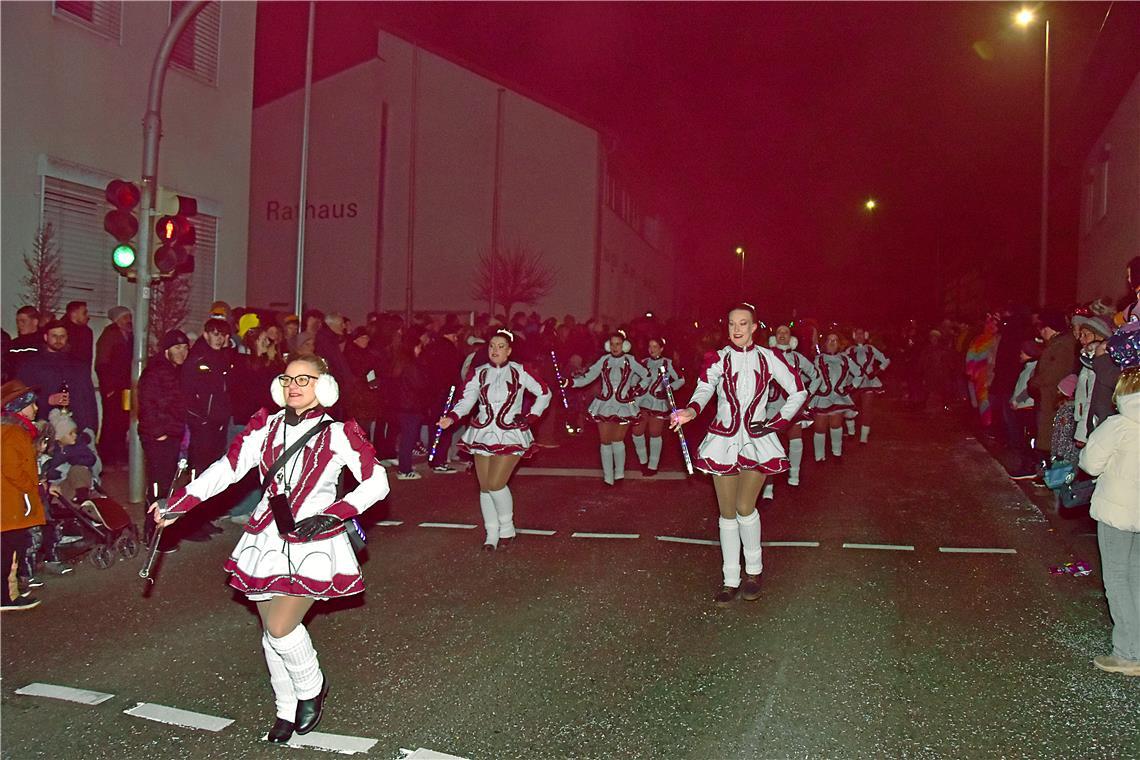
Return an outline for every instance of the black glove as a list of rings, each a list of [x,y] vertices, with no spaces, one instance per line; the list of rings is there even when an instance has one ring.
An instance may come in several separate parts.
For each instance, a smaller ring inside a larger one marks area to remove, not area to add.
[[[296,525],[292,533],[299,538],[305,541],[311,540],[314,536],[332,529],[341,522],[340,518],[329,515],[319,514],[300,521]]]

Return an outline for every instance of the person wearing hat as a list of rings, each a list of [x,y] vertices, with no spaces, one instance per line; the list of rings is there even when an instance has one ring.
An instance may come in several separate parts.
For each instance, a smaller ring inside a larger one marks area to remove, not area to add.
[[[1077,349],[1076,340],[1066,322],[1064,314],[1058,310],[1046,308],[1039,312],[1039,334],[1044,343],[1041,357],[1028,382],[1028,388],[1035,398],[1037,411],[1037,426],[1035,442],[1035,455],[1040,462],[1048,461],[1053,429],[1053,419],[1059,405],[1056,385],[1066,376],[1075,370]]]
[[[139,379],[139,414],[138,431],[143,450],[145,471],[149,490],[160,495],[167,494],[176,471],[183,438],[187,423],[187,405],[181,382],[181,369],[187,358],[189,350],[189,338],[180,330],[170,330],[163,335],[156,354],[148,361]],[[144,520],[146,538],[148,543],[153,526],[152,521]]]
[[[99,391],[102,402],[103,421],[99,438],[99,453],[105,466],[116,466],[126,463],[126,437],[129,424],[129,404],[125,398],[131,387],[131,365],[133,353],[133,329],[131,312],[123,306],[115,306],[107,311],[110,322],[100,335],[95,347],[95,368],[99,383]]]
[[[17,378],[0,386],[0,405],[2,412],[0,419],[0,559],[2,596],[0,607],[3,611],[32,609],[40,602],[31,596],[13,597],[8,580],[13,561],[25,555],[31,541],[31,529],[45,524],[45,515],[39,489],[40,477],[36,462],[37,452],[34,442],[39,434],[33,422],[37,412],[36,391]]]
[[[1112,412],[1101,408],[1097,411],[1102,415],[1098,421],[1092,413],[1091,406],[1093,389],[1096,383],[1096,371],[1094,365],[1097,354],[1107,357],[1104,343],[1114,330],[1107,319],[1090,313],[1089,315],[1078,315],[1073,318],[1073,324],[1080,347],[1079,358],[1080,366],[1076,392],[1074,397],[1076,425],[1075,438],[1082,446],[1097,423]],[[1105,368],[1110,375],[1113,387],[1119,373],[1109,359],[1112,369]]]

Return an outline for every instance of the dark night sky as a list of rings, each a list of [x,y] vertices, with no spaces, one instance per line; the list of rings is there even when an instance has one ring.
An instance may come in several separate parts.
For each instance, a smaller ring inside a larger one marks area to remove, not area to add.
[[[1011,295],[1028,298],[1035,290],[1039,216],[1043,42],[1041,29],[1013,29],[1011,3],[598,4],[528,3],[319,3],[315,76],[325,77],[373,56],[380,26],[576,115],[602,130],[616,147],[615,163],[646,203],[677,230],[693,308],[719,309],[727,291],[735,295],[740,269],[732,247],[747,247],[746,289],[775,315],[786,315],[793,305],[818,313],[878,317],[931,309],[944,274],[985,261],[1001,261],[997,274],[1011,276]],[[1054,163],[1078,166],[1082,125],[1075,109],[1080,77],[1110,3],[1049,3],[1052,31]],[[278,97],[303,85],[306,3],[261,3],[258,11],[255,104]],[[1052,209],[1057,228],[1076,225],[1075,198]],[[872,219],[861,207],[869,195],[881,203]]]

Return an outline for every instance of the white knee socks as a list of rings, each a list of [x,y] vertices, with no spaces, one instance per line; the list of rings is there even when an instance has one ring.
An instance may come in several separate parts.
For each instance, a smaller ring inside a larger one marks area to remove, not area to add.
[[[745,562],[745,571],[750,575],[757,575],[762,572],[761,551],[761,532],[760,517],[758,511],[753,511],[749,516],[737,516],[736,520],[739,527],[739,534],[742,545]]]
[[[270,643],[268,632],[263,632],[262,643],[266,662],[270,675],[270,682],[274,693],[276,705],[276,717],[292,722],[296,719],[297,698],[294,689],[293,682],[283,660]]]
[[[646,442],[644,435],[633,435],[632,437],[639,463],[642,465],[646,465],[648,460]]]
[[[605,483],[612,485],[614,481],[614,469],[613,444],[600,444],[600,454],[603,473],[603,479]]]
[[[316,652],[304,625],[298,625],[294,630],[282,637],[278,638],[266,633],[265,637],[267,642],[280,657],[288,673],[293,685],[293,690],[297,699],[312,699],[319,693],[323,682],[323,675],[320,669]]]
[[[621,441],[611,444],[613,453],[614,463],[614,480],[620,480],[624,478],[624,472],[626,453],[626,449],[624,441]]]
[[[762,498],[766,500],[772,500],[774,497],[774,487],[773,483],[769,482],[765,484],[762,493]]]
[[[480,492],[480,507],[484,522],[486,533],[485,543],[493,546],[497,546],[500,535],[498,514],[494,500],[490,492]]]
[[[819,462],[824,461],[826,450],[826,435],[823,433],[815,432],[813,437],[815,461]]]
[[[855,432],[855,423],[854,419],[846,419],[845,424],[847,435],[854,436]]]
[[[488,492],[493,501],[498,523],[498,536],[503,539],[515,537],[516,532],[513,520],[513,498],[508,486],[504,486],[501,490]]]
[[[831,451],[834,457],[838,457],[842,456],[843,431],[838,428],[833,428],[830,430],[831,446]]]
[[[740,563],[741,537],[738,520],[719,517],[719,523],[720,543],[723,563],[723,585],[735,588],[739,587],[741,580],[741,567]]]
[[[662,438],[659,436],[650,436],[648,444],[648,465],[650,469],[654,470],[658,469],[659,462],[662,449]]]
[[[862,425],[860,429],[860,443],[867,443],[869,434],[870,426],[868,425]]]
[[[790,464],[790,469],[788,479],[788,484],[794,486],[799,485],[799,479],[800,471],[803,455],[803,443],[802,439],[793,439],[789,441],[788,449]]]

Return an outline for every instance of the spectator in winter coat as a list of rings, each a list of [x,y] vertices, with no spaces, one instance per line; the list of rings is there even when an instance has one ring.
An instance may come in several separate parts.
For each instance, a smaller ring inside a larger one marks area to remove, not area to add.
[[[1006,436],[1008,445],[1015,459],[1010,474],[1015,479],[1026,479],[1034,477],[1036,473],[1031,461],[1032,449],[1030,442],[1035,436],[1035,402],[1029,392],[1028,382],[1042,353],[1042,346],[1034,340],[1024,340],[1021,345],[1019,353],[1022,369],[1016,381],[1006,406],[1009,414],[1003,415],[1007,423]]]
[[[441,334],[429,342],[422,352],[422,363],[425,373],[426,392],[429,405],[427,419],[437,419],[444,414],[449,389],[457,384],[457,380],[463,360],[457,345],[459,326],[457,321],[453,321],[449,318],[441,330]],[[429,463],[435,473],[450,474],[458,471],[447,465],[448,451],[450,447],[452,431],[447,429],[441,437],[436,460]],[[458,401],[458,397],[453,397],[452,402]],[[456,389],[457,393],[461,392],[461,387]]]
[[[164,334],[159,344],[159,351],[147,363],[139,379],[139,435],[142,444],[148,488],[165,495],[175,474],[180,451],[188,420],[186,398],[182,388],[181,373],[189,351],[189,340],[181,330],[171,330]],[[144,524],[152,525],[154,521],[146,520]]]
[[[69,500],[81,500],[87,497],[87,490],[93,486],[99,477],[101,466],[89,435],[86,431],[81,433],[72,415],[61,409],[53,409],[49,417],[51,438],[40,469],[44,479],[49,483],[58,486],[61,494]]]
[[[1072,318],[1080,349],[1078,358],[1080,366],[1077,389],[1074,399],[1075,403],[1076,429],[1075,439],[1083,445],[1091,431],[1099,422],[1091,412],[1092,393],[1096,384],[1096,374],[1094,363],[1097,353],[1106,355],[1104,341],[1113,333],[1113,328],[1106,319],[1093,315],[1079,315]],[[1112,372],[1114,385],[1119,372]],[[1109,363],[1115,366],[1109,358]]]
[[[68,332],[68,351],[90,371],[93,365],[94,351],[94,335],[89,325],[89,314],[86,302],[80,301],[72,301],[67,304],[65,316],[63,320]]]
[[[1045,342],[1041,358],[1028,382],[1028,386],[1036,401],[1037,417],[1036,456],[1041,462],[1048,461],[1052,434],[1053,418],[1058,408],[1057,384],[1065,377],[1074,371],[1077,351],[1076,341],[1061,312],[1051,309],[1044,309],[1039,315],[1040,323],[1040,336]]]
[[[6,370],[12,378],[17,376],[20,365],[24,359],[40,350],[43,343],[40,327],[40,315],[37,309],[31,306],[21,306],[16,313],[17,336],[9,341],[5,350],[3,360]]]
[[[345,319],[341,315],[333,313],[326,316],[323,324],[318,329],[314,337],[315,353],[325,359],[331,373],[342,390],[342,397],[329,413],[335,418],[343,420],[343,411],[349,401],[348,396],[351,392],[351,371],[345,358],[342,346],[346,337]]]
[[[413,449],[419,438],[419,433],[430,402],[426,392],[426,378],[421,359],[422,345],[414,332],[405,338],[396,365],[396,389],[394,405],[399,422],[398,459],[398,480],[418,479],[422,476],[413,469]]]
[[[367,431],[377,419],[379,401],[377,388],[380,370],[378,356],[371,348],[371,335],[367,327],[358,327],[352,333],[344,351],[345,358],[350,370],[351,378],[351,387],[348,397],[347,415],[354,419]]]
[[[39,600],[29,596],[20,597],[13,594],[8,579],[14,561],[25,556],[31,540],[31,529],[45,524],[44,509],[39,490],[40,477],[36,464],[37,454],[34,442],[38,434],[33,422],[37,412],[35,391],[20,380],[13,380],[0,386],[0,404],[3,414],[0,424],[0,565],[2,593],[0,609],[7,611],[31,609],[39,604]]]
[[[116,466],[126,462],[126,436],[129,423],[129,403],[126,397],[131,387],[131,365],[133,353],[133,329],[131,312],[123,306],[115,306],[108,310],[108,316],[111,322],[102,332],[96,344],[95,355],[95,368],[99,383],[99,391],[102,402],[103,421],[99,438],[99,451],[105,466]]]
[[[1092,663],[1101,670],[1140,677],[1140,366],[1123,370],[1116,384],[1115,401],[1120,414],[1109,417],[1093,431],[1080,455],[1080,467],[1098,478],[1091,502],[1090,515],[1098,521],[1098,540],[1102,561],[1102,573],[1112,622],[1112,654],[1096,656]]]
[[[37,400],[39,419],[46,420],[51,410],[58,407],[66,407],[72,412],[80,429],[98,430],[98,414],[94,388],[91,379],[90,368],[83,364],[68,351],[69,334],[64,323],[54,319],[46,325],[43,334],[44,343],[40,351],[27,356],[20,366],[18,377],[28,385],[40,389],[40,395]]]
[[[182,369],[182,390],[186,397],[190,436],[188,457],[190,467],[200,472],[222,456],[226,449],[228,427],[232,412],[231,387],[235,356],[230,340],[230,327],[227,321],[218,317],[212,317],[205,323],[203,334],[191,348]]]

